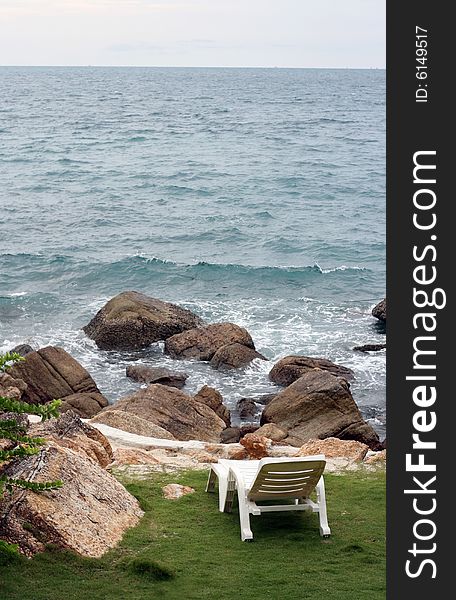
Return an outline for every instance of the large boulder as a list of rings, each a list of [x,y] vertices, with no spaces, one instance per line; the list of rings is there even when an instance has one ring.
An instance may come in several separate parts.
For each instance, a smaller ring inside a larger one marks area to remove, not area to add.
[[[88,336],[95,341],[99,348],[105,350],[134,350],[144,348],[155,342],[164,340],[176,334],[202,325],[203,321],[196,315],[190,311],[173,304],[156,299],[135,291],[127,291],[119,294],[110,300],[83,329]]]
[[[42,437],[60,446],[71,449],[78,453],[82,454],[91,460],[98,463],[101,467],[105,467],[113,462],[113,452],[110,444],[106,437],[99,431],[87,423],[83,422],[74,411],[69,410],[60,415],[58,419],[52,419],[31,425],[29,429],[28,434],[33,436]]]
[[[330,437],[336,437],[342,439],[354,439],[367,444],[371,448],[376,450],[382,447],[378,436],[371,426],[364,421],[358,408],[351,395],[348,382],[343,378],[336,377],[327,371],[316,369],[306,373],[274,398],[266,407],[261,418],[261,424],[274,423],[288,432],[285,441],[292,445],[301,446],[310,439],[322,439]]]
[[[17,363],[9,369],[9,373],[13,378],[21,379],[28,385],[22,394],[22,400],[34,404],[42,404],[54,399],[63,399],[62,411],[73,408],[80,416],[90,418],[108,404],[107,400],[101,393],[93,379],[84,367],[62,348],[50,346],[27,354],[22,362]]]
[[[210,362],[211,366],[216,369],[230,369],[243,368],[247,366],[255,359],[268,360],[264,356],[252,348],[239,343],[235,343],[225,345],[218,349],[213,356]]]
[[[163,367],[154,367],[143,365],[130,365],[126,367],[126,376],[138,382],[147,384],[158,383],[171,387],[175,387],[179,389],[183,388],[188,377],[187,373],[172,371]]]
[[[230,413],[223,403],[223,398],[219,391],[205,384],[194,397],[195,400],[208,406],[223,420],[227,427],[230,427],[231,421]]]
[[[89,421],[92,423],[98,423],[107,425],[120,430],[138,435],[155,438],[175,440],[176,439],[171,433],[159,426],[149,421],[134,414],[113,408],[102,411]]]
[[[269,374],[270,380],[279,385],[284,386],[288,386],[298,379],[306,373],[315,369],[321,369],[327,371],[332,374],[350,380],[354,379],[354,374],[352,370],[348,368],[330,361],[324,358],[319,358],[296,355],[292,355],[283,358],[276,363]]]
[[[237,343],[251,349],[255,349],[253,341],[247,330],[232,323],[216,323],[204,327],[200,327],[169,337],[165,342],[164,351],[173,358],[186,359],[197,359],[203,361],[210,361],[218,350],[224,346]]]
[[[385,298],[377,304],[372,310],[372,314],[373,316],[381,321],[386,323],[386,298]]]
[[[199,440],[211,442],[219,442],[220,434],[225,427],[225,422],[208,406],[177,389],[159,384],[152,385],[116,402],[114,409],[131,413],[158,425],[168,431],[178,440]]]
[[[50,442],[39,453],[0,466],[0,475],[36,482],[63,480],[63,486],[59,489],[38,493],[28,490],[17,489],[11,494],[5,494],[0,500],[0,538],[18,545],[22,553],[28,556],[44,550],[47,543],[90,557],[100,557],[120,541],[125,530],[136,525],[143,513],[134,497],[110,474],[95,462],[69,448]]]

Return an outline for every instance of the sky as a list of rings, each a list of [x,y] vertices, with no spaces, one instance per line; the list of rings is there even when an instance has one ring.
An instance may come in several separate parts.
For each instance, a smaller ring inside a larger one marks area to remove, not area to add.
[[[0,0],[0,65],[183,66],[385,68],[385,0],[69,0]]]

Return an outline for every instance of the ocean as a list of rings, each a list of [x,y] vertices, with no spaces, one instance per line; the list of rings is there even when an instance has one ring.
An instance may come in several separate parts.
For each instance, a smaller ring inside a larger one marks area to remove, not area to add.
[[[1,67],[0,80],[0,352],[24,342],[36,348],[51,344],[62,346],[87,368],[111,403],[139,386],[125,377],[125,366],[133,361],[184,370],[190,375],[186,388],[192,393],[205,383],[220,389],[228,406],[234,408],[239,398],[277,390],[268,380],[269,363],[255,361],[245,371],[218,373],[206,363],[175,361],[163,355],[161,343],[140,352],[100,352],[80,329],[109,298],[124,290],[136,290],[190,308],[209,322],[232,321],[249,329],[258,350],[273,361],[291,353],[325,357],[354,369],[356,378],[351,390],[363,414],[382,436],[385,432],[385,352],[366,354],[352,351],[355,345],[384,342],[384,332],[369,311],[385,294],[385,71],[379,70],[160,68],[41,68]]]

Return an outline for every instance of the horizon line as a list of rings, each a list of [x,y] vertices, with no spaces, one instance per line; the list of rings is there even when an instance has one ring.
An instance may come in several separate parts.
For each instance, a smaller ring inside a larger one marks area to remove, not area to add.
[[[184,66],[180,65],[124,65],[72,64],[68,65],[50,64],[31,65],[23,64],[0,64],[0,68],[92,68],[142,68],[165,69],[169,68],[174,69],[284,69],[307,70],[386,70],[386,66],[376,66],[364,67],[348,66],[344,67],[320,66],[283,66],[269,65],[263,66],[259,65],[253,66],[246,65],[240,66],[218,65],[220,66],[208,65],[188,65]]]

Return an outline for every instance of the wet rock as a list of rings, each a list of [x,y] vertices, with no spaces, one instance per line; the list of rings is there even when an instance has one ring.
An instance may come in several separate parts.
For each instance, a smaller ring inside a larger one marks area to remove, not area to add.
[[[260,404],[265,406],[271,402],[276,396],[278,392],[273,393],[269,394],[264,394],[257,396],[251,398],[255,403]]]
[[[243,398],[238,401],[237,405],[237,409],[239,413],[239,417],[244,420],[250,420],[254,418],[257,412],[257,407],[255,403],[252,399],[248,398]]]
[[[220,441],[225,444],[238,443],[240,439],[240,427],[228,427],[221,432]]]
[[[20,344],[12,348],[10,352],[19,354],[20,355],[24,357],[28,354],[34,351],[34,350],[30,345],[26,344]]]
[[[330,437],[336,437],[342,439],[353,439],[365,443],[372,449],[377,449],[381,446],[378,436],[371,426],[364,421],[358,408],[351,395],[348,382],[343,378],[336,377],[327,371],[316,369],[307,372],[274,398],[266,407],[261,418],[261,424],[274,423],[286,431],[288,435],[285,441],[293,445],[302,445],[311,439],[324,439]]]
[[[366,345],[356,346],[353,349],[353,351],[368,352],[373,352],[380,351],[386,349],[386,344],[364,344]]]
[[[210,361],[217,351],[224,346],[237,343],[245,346],[254,350],[255,348],[252,338],[246,330],[232,323],[218,323],[196,328],[173,336],[168,338],[165,342],[164,351],[173,358],[186,359],[197,359],[203,361]]]
[[[386,298],[385,298],[377,304],[372,310],[372,314],[373,316],[381,321],[386,323]]]
[[[246,435],[250,433],[254,433],[260,428],[259,424],[242,424],[240,427],[240,437],[241,439]]]
[[[231,421],[230,413],[223,403],[223,397],[216,389],[206,385],[204,385],[193,398],[195,400],[208,406],[222,419],[227,427],[230,427]]]
[[[62,348],[50,346],[28,353],[23,361],[12,366],[9,370],[9,374],[15,378],[22,379],[28,386],[22,394],[22,400],[34,404],[43,404],[54,399],[62,399],[64,403],[63,410],[72,408],[82,416],[90,418],[108,404],[107,400],[101,393],[92,377],[75,359]]]
[[[298,379],[306,373],[314,369],[320,369],[328,372],[338,377],[342,377],[348,380],[354,379],[354,374],[352,370],[346,367],[337,364],[323,358],[317,358],[295,355],[291,355],[283,358],[276,363],[269,374],[270,380],[279,385],[284,386],[288,386]]]
[[[95,341],[98,347],[105,350],[134,350],[147,347],[154,342],[164,340],[183,331],[197,327],[204,323],[201,319],[190,311],[173,304],[156,299],[135,291],[126,291],[116,296],[107,303],[83,329],[87,336]]]
[[[268,360],[261,354],[251,348],[239,343],[234,343],[223,346],[216,351],[210,362],[211,366],[216,369],[232,369],[243,368],[247,366],[255,359]]]
[[[126,367],[126,376],[137,382],[151,384],[156,383],[180,389],[184,387],[185,383],[188,378],[188,374],[181,372],[177,372],[161,367],[153,367],[142,365],[130,365]]]

